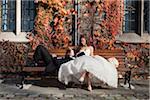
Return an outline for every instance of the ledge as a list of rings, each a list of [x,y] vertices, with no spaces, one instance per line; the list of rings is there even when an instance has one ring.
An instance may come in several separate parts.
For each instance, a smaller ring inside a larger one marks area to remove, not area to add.
[[[116,35],[116,40],[120,41],[121,42],[134,43],[150,43],[150,34],[145,33],[141,36],[135,33],[123,33],[125,34],[121,34],[117,36]]]
[[[30,41],[26,38],[26,34],[28,33],[24,32],[19,33],[21,34],[15,35],[15,33],[11,32],[1,32],[0,35],[0,41],[6,40],[5,41],[9,40],[11,42],[28,42]]]
[[[145,33],[141,36],[135,33],[123,33],[125,34],[121,34],[117,36],[116,35],[116,40],[121,42],[134,43],[150,43],[150,34]],[[29,42],[29,41],[26,37],[27,33],[25,32],[21,32],[20,34],[16,35],[14,34],[16,33],[10,32],[1,32],[0,35],[0,41],[6,40],[5,41],[9,40],[11,42]]]

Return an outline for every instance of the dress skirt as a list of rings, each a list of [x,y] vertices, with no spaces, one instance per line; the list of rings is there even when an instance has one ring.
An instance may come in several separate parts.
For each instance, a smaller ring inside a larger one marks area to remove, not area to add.
[[[68,82],[72,81],[79,80],[81,72],[86,71],[91,73],[93,77],[92,79],[92,83],[96,83],[96,82],[97,80],[103,82],[104,83],[111,87],[113,87],[117,88],[118,82],[118,75],[116,67],[114,65],[104,58],[100,56],[88,56],[84,55],[80,57],[78,57],[75,59],[61,65],[59,69],[58,76],[59,81],[60,81],[66,84],[67,86]],[[98,79],[96,80],[93,79]]]

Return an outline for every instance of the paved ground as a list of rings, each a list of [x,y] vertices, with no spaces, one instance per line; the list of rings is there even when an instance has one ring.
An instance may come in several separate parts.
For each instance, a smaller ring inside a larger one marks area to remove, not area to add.
[[[46,80],[38,82],[39,81],[37,81],[31,84],[33,85],[28,89],[17,89],[19,88],[14,85],[16,84],[12,84],[13,82],[9,83],[11,82],[6,81],[2,83],[0,83],[0,100],[40,100],[149,100],[149,80],[140,80],[132,81],[132,83],[135,88],[136,89],[129,90],[131,89],[126,89],[120,86],[116,89],[97,87],[96,86],[92,92],[87,91],[87,90],[76,87],[67,87],[66,89],[64,88],[60,88],[61,86],[59,85],[62,85],[54,82],[53,84],[51,81],[44,81]],[[52,87],[51,83],[52,84],[54,85]],[[42,86],[41,84],[42,82]]]

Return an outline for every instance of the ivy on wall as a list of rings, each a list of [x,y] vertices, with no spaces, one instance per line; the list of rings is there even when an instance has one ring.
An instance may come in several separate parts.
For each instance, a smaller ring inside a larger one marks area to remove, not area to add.
[[[77,14],[77,13],[78,12],[73,9],[74,4],[74,0],[34,0],[37,5],[37,15],[35,19],[35,24],[34,33],[36,34],[34,38],[31,42],[32,48],[35,48],[39,43],[43,43],[45,45],[50,48],[61,48],[66,47],[71,44],[72,36],[70,35],[72,32],[72,15]],[[78,5],[80,6],[80,10],[78,14],[78,27],[79,31],[78,32],[80,35],[85,34],[92,39],[89,39],[95,47],[96,48],[105,48],[101,46],[103,42],[103,44],[108,44],[108,41],[111,45],[112,40],[115,40],[114,37],[116,34],[120,33],[121,26],[123,14],[122,11],[123,6],[122,5],[122,0],[78,0]]]
[[[97,49],[114,49],[113,46],[112,46],[115,40],[115,35],[121,33],[121,30],[123,18],[123,1],[121,0],[84,0],[79,2],[80,6],[80,13],[78,25],[79,33],[82,34],[87,35],[92,45]]]
[[[26,44],[22,43],[18,43],[6,41],[1,41],[0,44],[0,73],[1,75],[1,70],[6,70],[4,71],[10,72],[21,71],[23,66],[25,66],[26,62],[27,55],[28,49]]]
[[[35,20],[34,32],[33,32],[35,36],[34,35],[34,39],[33,37],[28,38],[31,40],[31,45],[34,50],[37,45],[42,43],[43,44],[49,48],[60,48],[66,47],[69,45],[71,45],[71,36],[68,34],[71,34],[72,22],[72,15],[76,13],[75,12],[73,8],[72,10],[72,1],[68,0],[36,0],[35,2],[37,6],[36,10],[37,14]]]
[[[149,77],[149,73],[150,61],[149,63],[150,57],[150,51],[149,53],[150,48],[150,44],[148,43],[121,43],[120,45],[126,53],[126,67],[128,67],[132,69],[132,77],[135,79],[142,79],[140,78],[144,79],[142,78],[147,79]]]

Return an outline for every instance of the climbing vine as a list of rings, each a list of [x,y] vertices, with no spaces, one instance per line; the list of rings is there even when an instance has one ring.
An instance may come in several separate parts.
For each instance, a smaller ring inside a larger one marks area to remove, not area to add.
[[[35,19],[35,26],[34,31],[35,35],[34,40],[32,37],[31,42],[32,48],[34,48],[40,43],[44,44],[45,45],[50,48],[61,48],[66,47],[70,45],[72,45],[72,22],[73,24],[72,15],[78,14],[77,20],[78,20],[77,24],[78,28],[78,33],[81,34],[79,35],[84,34],[88,35],[90,41],[95,47],[96,48],[106,48],[101,45],[109,44],[110,45],[108,48],[112,48],[112,40],[116,40],[114,38],[115,35],[120,33],[123,15],[123,11],[122,0],[79,0],[78,3],[79,10],[75,12],[74,5],[75,0],[35,0],[36,5],[37,3],[37,7],[36,9],[37,15]]]
[[[36,10],[37,14],[35,20],[34,31],[31,33],[34,33],[34,37],[32,36],[27,37],[32,41],[30,42],[33,49],[39,44],[43,44],[49,48],[59,48],[66,47],[69,45],[71,45],[71,39],[72,37],[70,36],[71,32],[72,15],[76,13],[75,12],[73,8],[72,10],[72,1],[68,0],[36,0],[35,2],[37,6]]]

